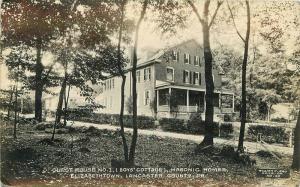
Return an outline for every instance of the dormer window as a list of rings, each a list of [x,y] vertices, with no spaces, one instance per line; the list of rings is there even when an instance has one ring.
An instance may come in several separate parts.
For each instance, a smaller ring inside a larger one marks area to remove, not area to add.
[[[169,67],[166,68],[167,74],[167,80],[170,81],[174,81],[174,68],[170,67]]]
[[[199,56],[195,56],[194,59],[194,64],[195,66],[199,66],[200,64],[200,60]]]
[[[184,55],[184,63],[186,64],[190,64],[190,55],[186,53]]]
[[[175,50],[173,50],[172,53],[172,60],[177,61],[178,61],[179,57],[179,52]]]

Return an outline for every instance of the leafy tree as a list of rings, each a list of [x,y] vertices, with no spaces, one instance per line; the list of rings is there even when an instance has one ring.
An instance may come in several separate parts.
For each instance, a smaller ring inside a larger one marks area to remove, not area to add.
[[[2,22],[4,41],[4,47],[12,47],[21,45],[25,45],[31,48],[34,48],[36,52],[34,59],[35,63],[33,68],[29,63],[27,70],[34,72],[35,76],[32,85],[35,91],[35,116],[36,120],[41,121],[42,119],[42,96],[45,85],[52,68],[47,72],[44,64],[42,64],[42,52],[46,50],[50,41],[56,37],[57,33],[64,29],[60,21],[64,19],[64,7],[48,1],[43,1],[39,2],[31,0],[22,0],[18,1],[7,1],[3,2],[2,7],[3,9]]]
[[[120,131],[123,145],[124,157],[125,161],[128,162],[128,148],[127,141],[125,136],[123,118],[124,114],[125,98],[125,90],[126,76],[124,70],[124,61],[122,61],[121,56],[122,55],[121,50],[121,45],[124,31],[126,28],[124,30],[124,25],[125,9],[127,2],[127,0],[121,0],[118,5],[121,15],[119,21],[118,46],[117,45],[118,55],[117,64],[118,70],[118,75],[120,75],[122,79],[121,90],[121,106],[120,110],[119,121],[121,129]],[[129,97],[126,104],[129,115],[132,111],[132,102],[128,101],[133,98]]]
[[[238,151],[243,152],[244,150],[243,142],[244,140],[245,127],[247,114],[246,101],[246,94],[247,96],[246,89],[246,77],[248,58],[249,45],[250,31],[250,24],[251,26],[250,17],[250,8],[249,1],[245,0],[247,16],[247,23],[246,36],[244,37],[241,35],[236,25],[235,21],[235,17],[229,4],[227,0],[227,2],[228,8],[230,12],[231,17],[237,33],[240,38],[244,43],[244,53],[242,67],[242,99],[240,112],[241,116],[241,125],[239,138]]]
[[[60,121],[62,113],[63,100],[68,98],[66,91],[67,85],[80,88],[81,94],[87,98],[85,99],[92,101],[93,88],[92,88],[91,84],[96,84],[107,77],[103,75],[104,72],[112,74],[116,71],[117,67],[116,66],[117,52],[116,47],[111,44],[111,40],[110,38],[112,34],[119,26],[113,22],[119,16],[118,11],[111,7],[114,5],[112,1],[102,2],[86,1],[88,2],[81,2],[75,6],[76,1],[75,0],[68,14],[70,19],[66,19],[63,23],[67,29],[65,33],[61,36],[62,43],[58,43],[56,52],[58,59],[64,70],[61,82],[61,89],[59,95],[59,100],[57,108],[55,124],[53,130],[53,134],[52,139],[54,139],[55,127]],[[82,14],[71,10],[77,6],[83,6],[87,9]],[[65,100],[65,108],[67,109],[68,100]],[[119,58],[123,61],[123,56]],[[80,34],[74,34],[79,31]],[[72,73],[71,75],[68,71]]]
[[[205,77],[206,91],[205,100],[206,104],[205,119],[205,135],[203,140],[201,144],[199,145],[213,145],[213,119],[214,113],[213,102],[214,86],[212,72],[212,63],[213,59],[212,52],[210,45],[210,32],[211,26],[212,26],[217,15],[218,11],[221,6],[223,2],[222,1],[218,1],[217,3],[217,7],[214,12],[210,21],[209,20],[209,14],[210,0],[206,0],[204,4],[203,14],[203,18],[202,15],[201,17],[198,10],[194,3],[190,0],[187,1],[191,7],[193,11],[196,15],[198,19],[202,26],[203,38],[204,55],[205,65]]]
[[[142,5],[142,9],[136,27],[135,34],[135,38],[133,52],[132,71],[132,87],[133,107],[133,134],[130,148],[129,157],[129,163],[133,165],[134,165],[135,153],[136,146],[137,142],[138,131],[137,126],[137,100],[136,81],[136,76],[137,58],[137,54],[138,38],[140,26],[143,20],[146,13],[147,7],[149,2],[148,0],[144,0]]]

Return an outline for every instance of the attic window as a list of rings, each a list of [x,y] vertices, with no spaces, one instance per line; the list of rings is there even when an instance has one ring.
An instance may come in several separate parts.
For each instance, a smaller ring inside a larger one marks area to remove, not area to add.
[[[185,53],[184,56],[184,63],[186,64],[190,64],[190,55],[187,53]]]
[[[194,59],[194,64],[195,66],[199,66],[200,62],[200,60],[199,56],[195,56]]]
[[[177,61],[178,61],[179,57],[179,52],[175,50],[173,50],[172,53],[172,60]]]

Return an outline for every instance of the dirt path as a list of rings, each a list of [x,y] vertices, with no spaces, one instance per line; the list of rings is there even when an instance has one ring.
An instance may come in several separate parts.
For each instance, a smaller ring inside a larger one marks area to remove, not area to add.
[[[203,135],[195,135],[179,133],[169,132],[162,131],[158,129],[139,129],[138,132],[142,135],[155,135],[161,137],[166,137],[180,139],[188,140],[193,141],[197,143],[200,143],[204,137]],[[246,147],[247,151],[251,153],[255,153],[260,150],[270,151],[282,154],[286,154],[291,155],[293,154],[293,148],[276,145],[266,144],[262,145],[258,143],[254,142],[244,142],[244,146]],[[76,122],[72,122],[74,127],[75,126],[77,127],[84,126],[86,127],[93,126],[99,129],[105,129],[113,131],[115,131],[120,128],[116,126],[114,126],[107,124],[96,124],[92,123],[75,121]],[[227,140],[229,139],[215,138],[214,139],[214,143],[218,144],[219,145],[230,145],[237,146],[238,144],[238,140],[233,139]],[[132,132],[132,128],[125,128],[125,132]]]

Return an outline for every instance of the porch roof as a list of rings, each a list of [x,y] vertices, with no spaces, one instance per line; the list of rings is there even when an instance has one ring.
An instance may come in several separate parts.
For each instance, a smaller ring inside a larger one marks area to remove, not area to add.
[[[207,89],[193,87],[187,86],[178,85],[174,85],[168,82],[164,82],[160,84],[156,84],[155,89],[155,90],[159,90],[169,88],[181,89],[194,91],[198,91],[205,92],[206,90]],[[217,89],[219,90],[215,90],[214,93],[220,93],[225,94],[234,95],[234,93],[228,90],[223,90]]]

